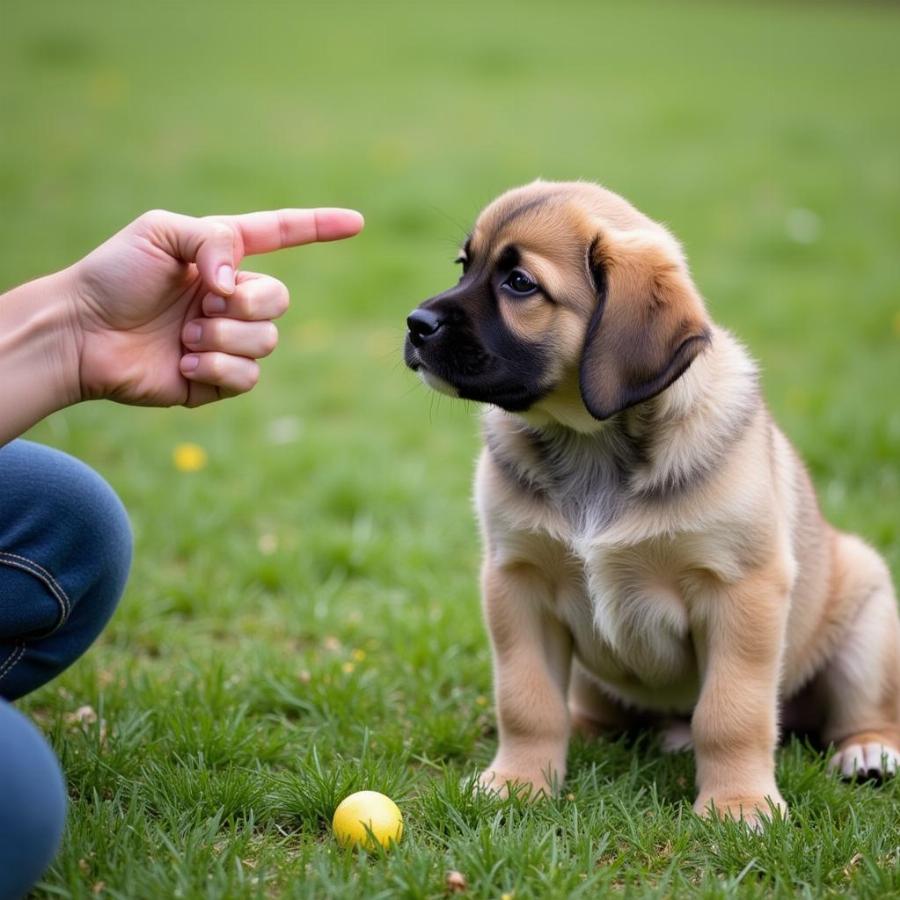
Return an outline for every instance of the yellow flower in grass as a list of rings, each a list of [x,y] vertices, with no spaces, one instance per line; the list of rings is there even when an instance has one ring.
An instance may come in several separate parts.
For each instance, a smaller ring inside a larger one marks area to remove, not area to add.
[[[191,443],[183,443],[176,446],[173,452],[173,463],[176,469],[182,472],[195,472],[203,469],[206,465],[208,460],[208,456],[205,450],[197,444]]]

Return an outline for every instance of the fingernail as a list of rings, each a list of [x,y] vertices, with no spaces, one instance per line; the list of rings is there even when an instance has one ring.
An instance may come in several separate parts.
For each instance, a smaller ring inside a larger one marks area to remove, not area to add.
[[[235,275],[233,267],[227,264],[219,267],[216,277],[216,281],[217,285],[220,289],[229,293],[233,291],[235,286]]]
[[[195,371],[199,367],[200,360],[199,356],[195,354],[185,355],[182,359],[180,367],[182,372],[187,373]]]
[[[202,328],[200,324],[196,322],[191,322],[184,328],[183,336],[185,343],[192,344],[198,343],[202,335]]]
[[[205,301],[204,306],[206,313],[220,313],[225,311],[227,305],[225,299],[217,295],[210,294]]]

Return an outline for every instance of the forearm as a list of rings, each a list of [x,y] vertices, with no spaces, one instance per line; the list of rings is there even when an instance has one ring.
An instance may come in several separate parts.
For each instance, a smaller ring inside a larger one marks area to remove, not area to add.
[[[18,436],[50,413],[79,401],[78,356],[65,271],[34,280],[0,295],[0,446]]]

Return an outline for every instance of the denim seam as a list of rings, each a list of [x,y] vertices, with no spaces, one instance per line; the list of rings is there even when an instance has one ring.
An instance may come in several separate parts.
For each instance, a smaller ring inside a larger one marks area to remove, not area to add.
[[[25,557],[6,551],[0,551],[0,563],[5,563],[9,566],[27,572],[43,582],[59,606],[60,610],[57,623],[48,631],[40,636],[46,637],[54,633],[67,622],[71,609],[71,604],[67,595],[53,575],[37,563]]]
[[[0,680],[3,680],[22,659],[26,650],[26,644],[23,642],[18,645],[0,668]]]

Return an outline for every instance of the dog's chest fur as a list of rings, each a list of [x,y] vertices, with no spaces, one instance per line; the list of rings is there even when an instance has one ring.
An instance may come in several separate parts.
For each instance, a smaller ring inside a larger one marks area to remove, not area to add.
[[[599,546],[580,555],[576,548],[542,535],[511,532],[504,551],[538,564],[545,583],[551,586],[550,596],[542,599],[571,632],[576,656],[616,697],[639,708],[686,712],[694,706],[699,689],[699,678],[691,631],[691,612],[685,591],[690,579],[678,542],[657,541],[617,550]]]
[[[647,448],[634,430],[614,426],[586,435],[567,429],[534,429],[512,419],[498,417],[486,423],[486,457],[498,477],[492,478],[493,490],[480,512],[495,561],[534,564],[552,590],[551,611],[570,629],[578,658],[615,696],[638,707],[688,712],[696,701],[700,683],[693,639],[703,620],[703,611],[691,606],[710,559],[717,559],[723,568],[739,567],[742,536],[726,529],[683,527],[684,523],[667,520],[665,491],[646,489]],[[672,496],[693,495],[715,467],[717,461],[701,453],[694,455],[694,469],[682,468],[680,479],[670,480],[667,489]],[[741,432],[736,418],[733,436]]]

